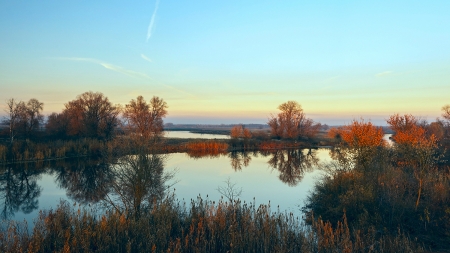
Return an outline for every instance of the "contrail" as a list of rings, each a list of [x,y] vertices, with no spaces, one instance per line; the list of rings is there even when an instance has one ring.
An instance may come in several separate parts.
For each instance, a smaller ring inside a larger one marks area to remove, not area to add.
[[[150,38],[152,34],[152,30],[154,25],[154,22],[158,7],[159,3],[159,0],[157,0],[156,3],[156,5],[153,13],[148,27],[147,38],[146,42],[148,42],[148,41]]]

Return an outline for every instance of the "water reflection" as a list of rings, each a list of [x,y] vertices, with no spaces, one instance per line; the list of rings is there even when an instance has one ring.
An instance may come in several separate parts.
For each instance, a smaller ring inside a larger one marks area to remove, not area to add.
[[[235,171],[239,171],[242,170],[242,167],[246,167],[249,166],[251,159],[250,152],[242,151],[244,152],[232,151],[234,152],[230,152],[228,156],[230,158],[231,162],[231,166]],[[254,153],[254,156],[258,155],[256,154],[258,153]]]
[[[59,162],[52,166],[52,170],[56,175],[55,179],[59,186],[60,187],[66,189],[67,196],[72,199],[83,204],[92,203],[97,203],[105,198],[109,191],[113,181],[113,177],[111,172],[110,163],[102,160],[79,159],[69,160],[70,161]]]
[[[306,172],[310,172],[321,157],[328,156],[328,150],[319,150],[316,157],[316,150],[274,150],[269,152],[234,152],[223,154],[205,154],[208,156],[196,156],[195,160],[184,154],[159,155],[145,154],[126,156],[112,160],[76,159],[54,161],[41,164],[33,163],[0,167],[0,202],[1,214],[4,219],[9,219],[14,216],[27,219],[30,223],[37,214],[37,210],[55,207],[62,197],[84,204],[100,203],[122,212],[139,214],[151,208],[154,200],[160,199],[167,194],[168,184],[177,182],[177,198],[191,199],[201,193],[215,199],[220,197],[217,192],[217,187],[223,184],[224,180],[229,177],[240,186],[244,188],[243,198],[249,200],[255,197],[263,203],[276,200],[287,206],[293,204],[292,200],[284,200],[280,195],[287,195],[309,190],[314,179],[304,176]],[[166,171],[175,169],[179,172],[175,175]],[[215,159],[198,159],[198,157],[207,157]],[[273,175],[272,171],[276,171],[277,177]]]
[[[211,158],[211,159],[220,157],[222,155],[226,154],[226,152],[217,150],[190,150],[185,153],[191,158],[197,159],[206,158]]]
[[[38,199],[42,190],[38,185],[37,181],[42,170],[35,170],[35,164],[26,164],[24,165],[7,165],[1,168],[0,177],[0,199],[1,215],[2,219],[8,219],[14,216],[19,210],[26,214],[30,213],[39,207],[39,203]]]
[[[303,178],[305,172],[310,172],[314,169],[312,168],[317,165],[319,161],[314,150],[288,149],[290,150],[279,150],[269,151],[262,154],[270,156],[268,163],[272,168],[279,171],[279,179],[290,186],[296,186]]]
[[[142,211],[149,211],[155,201],[162,199],[165,195],[168,187],[165,183],[173,177],[173,173],[164,173],[164,156],[152,154],[139,154],[126,156],[119,158],[112,171],[113,180],[111,186],[111,191],[105,198],[106,203],[121,213],[125,212],[138,218]]]

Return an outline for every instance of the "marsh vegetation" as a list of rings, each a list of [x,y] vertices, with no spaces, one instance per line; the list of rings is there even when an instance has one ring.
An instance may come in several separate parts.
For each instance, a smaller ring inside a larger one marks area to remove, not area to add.
[[[0,250],[6,252],[46,252],[50,251],[79,252],[271,252],[397,252],[450,251],[450,168],[448,164],[450,141],[450,118],[448,105],[443,108],[443,120],[428,123],[409,115],[392,115],[387,121],[393,132],[391,145],[386,145],[383,129],[361,119],[345,126],[329,129],[324,137],[324,128],[306,117],[299,104],[291,100],[279,106],[280,113],[269,118],[270,131],[250,131],[243,125],[236,125],[230,131],[230,139],[212,140],[166,140],[163,136],[163,118],[167,113],[167,105],[161,98],[153,97],[148,104],[141,96],[124,106],[112,105],[103,94],[87,92],[67,104],[63,112],[49,116],[44,131],[40,130],[42,103],[36,100],[27,103],[8,100],[9,115],[3,141],[0,146],[2,215],[3,219],[0,236]],[[316,180],[309,193],[299,192],[290,198],[304,195],[306,202],[298,213],[272,207],[270,203],[258,204],[253,200],[240,200],[241,192],[231,180],[225,186],[215,185],[224,198],[191,197],[191,201],[178,200],[177,195],[171,190],[176,176],[173,171],[165,169],[166,153],[181,152],[193,159],[226,159],[235,173],[240,173],[259,157],[264,157],[266,166],[278,176],[278,180],[288,187],[297,187],[312,170],[320,169],[322,177]],[[32,226],[9,219],[18,211],[29,213],[39,208],[39,196],[42,190],[37,183],[41,174],[50,167],[59,186],[65,189],[68,197],[77,203],[73,205],[63,201],[53,209],[41,211]],[[314,147],[320,144],[333,146],[325,151],[333,161],[321,162]],[[63,165],[63,160],[72,158],[70,165]],[[94,204],[100,209],[90,210]]]

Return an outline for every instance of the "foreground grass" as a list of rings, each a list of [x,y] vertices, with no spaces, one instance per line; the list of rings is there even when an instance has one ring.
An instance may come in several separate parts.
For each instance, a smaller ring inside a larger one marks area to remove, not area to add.
[[[238,201],[233,203],[205,201],[199,198],[188,205],[174,201],[172,197],[154,205],[138,217],[128,214],[116,212],[107,212],[99,216],[62,201],[56,210],[42,211],[35,222],[33,232],[28,232],[26,224],[14,222],[2,224],[0,236],[0,252],[7,252],[419,252],[423,251],[402,234],[391,237],[378,236],[374,230],[350,232],[345,216],[333,229],[331,224],[318,219],[310,226],[304,226],[302,222],[291,214],[272,212],[270,206],[242,203]]]

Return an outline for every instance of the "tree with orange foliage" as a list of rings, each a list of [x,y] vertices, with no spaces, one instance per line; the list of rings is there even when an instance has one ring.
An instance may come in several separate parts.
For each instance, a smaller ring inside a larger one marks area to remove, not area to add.
[[[333,150],[331,155],[344,165],[349,166],[353,165],[356,168],[360,166],[365,170],[374,156],[378,148],[385,145],[383,138],[384,134],[381,127],[376,127],[370,122],[366,122],[363,120],[359,121],[353,120],[351,124],[338,129],[331,129],[328,134],[330,137],[335,138],[339,137],[341,141],[341,145],[339,145]]]
[[[398,151],[399,156],[397,164],[403,166],[408,167],[413,169],[414,175],[419,182],[416,204],[416,210],[418,206],[421,196],[423,182],[426,172],[431,170],[435,165],[439,157],[437,153],[438,145],[438,140],[434,134],[428,134],[425,128],[419,125],[418,121],[413,115],[408,115],[400,116],[398,113],[390,117],[387,122],[395,133],[392,137],[395,143],[394,147]]]
[[[353,148],[376,147],[383,146],[384,144],[383,136],[384,134],[381,127],[376,127],[370,122],[364,122],[364,120],[358,121],[354,120],[351,124],[344,127],[340,134],[343,141],[348,145]]]
[[[422,126],[419,125],[418,121],[415,117],[411,115],[407,115],[401,116],[399,114],[391,115],[387,122],[395,133],[392,138],[397,145],[397,146],[402,145],[406,147],[421,148],[437,148],[437,139],[434,134],[428,135],[426,129]]]

